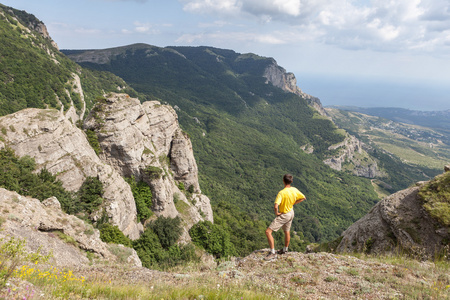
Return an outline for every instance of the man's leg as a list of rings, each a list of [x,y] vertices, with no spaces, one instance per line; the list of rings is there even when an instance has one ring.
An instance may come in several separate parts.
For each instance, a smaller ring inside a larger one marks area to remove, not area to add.
[[[290,231],[284,231],[285,239],[285,247],[288,248],[290,241]]]
[[[274,249],[274,239],[272,235],[273,230],[269,228],[268,227],[266,231],[265,231],[269,245],[270,250],[271,249]]]

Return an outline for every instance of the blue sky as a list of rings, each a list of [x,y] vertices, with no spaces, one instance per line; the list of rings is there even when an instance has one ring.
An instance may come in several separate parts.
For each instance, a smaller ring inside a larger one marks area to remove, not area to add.
[[[306,92],[321,99],[324,105],[390,106],[427,110],[437,110],[450,109],[450,0],[231,0],[76,0],[0,0],[0,3],[32,13],[46,24],[50,34],[61,49],[100,49],[136,43],[145,43],[162,47],[183,45],[190,46],[204,45],[235,50],[241,53],[249,52],[275,58],[282,67],[296,75],[299,87]]]

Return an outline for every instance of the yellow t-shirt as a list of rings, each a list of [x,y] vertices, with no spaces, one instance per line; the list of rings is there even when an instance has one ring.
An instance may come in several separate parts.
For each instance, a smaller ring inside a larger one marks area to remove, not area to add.
[[[289,188],[285,188],[279,192],[274,203],[279,205],[278,209],[280,213],[286,213],[290,212],[293,208],[294,203],[298,200],[304,199],[306,198],[297,188],[293,187],[287,187]]]

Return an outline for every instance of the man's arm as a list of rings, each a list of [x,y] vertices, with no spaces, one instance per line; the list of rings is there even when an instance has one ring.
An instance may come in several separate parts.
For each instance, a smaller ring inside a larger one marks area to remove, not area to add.
[[[275,215],[278,216],[282,214],[278,212],[278,205],[279,204],[275,203],[274,208]]]
[[[307,199],[305,198],[301,199],[300,199],[295,202],[294,205],[304,201]]]

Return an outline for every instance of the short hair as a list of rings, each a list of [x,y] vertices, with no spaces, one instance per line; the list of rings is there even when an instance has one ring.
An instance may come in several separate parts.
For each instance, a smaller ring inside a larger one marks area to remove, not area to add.
[[[283,177],[283,182],[286,184],[292,184],[293,180],[293,176],[290,174],[285,174]]]

